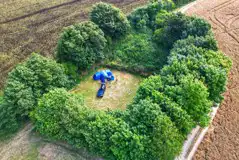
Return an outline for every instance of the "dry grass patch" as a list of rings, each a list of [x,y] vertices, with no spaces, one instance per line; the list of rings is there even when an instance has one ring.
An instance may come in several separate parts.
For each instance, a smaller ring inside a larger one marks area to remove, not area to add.
[[[78,93],[82,94],[85,98],[85,99],[87,106],[92,107],[98,109],[106,110],[107,109],[125,109],[127,104],[129,104],[133,99],[135,95],[138,88],[138,86],[142,79],[141,77],[133,75],[129,73],[115,70],[112,70],[113,73],[115,77],[115,80],[111,82],[107,82],[106,85],[106,90],[103,98],[97,98],[96,96],[97,92],[100,87],[100,81],[95,81],[92,79],[92,75],[87,76],[81,83],[72,90],[72,93]]]

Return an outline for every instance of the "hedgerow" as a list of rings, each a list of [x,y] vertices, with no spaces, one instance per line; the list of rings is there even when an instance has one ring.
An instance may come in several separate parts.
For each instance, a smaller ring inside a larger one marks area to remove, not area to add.
[[[63,140],[79,148],[83,147],[96,154],[106,159],[139,160],[173,159],[181,150],[183,142],[191,130],[197,125],[204,126],[208,125],[212,103],[221,101],[231,66],[231,60],[219,51],[210,26],[205,20],[194,17],[189,17],[181,13],[170,13],[174,6],[171,0],[152,0],[148,5],[132,12],[128,17],[131,25],[134,30],[130,32],[129,22],[120,10],[108,4],[100,3],[94,6],[90,16],[93,22],[85,22],[68,27],[63,33],[58,43],[57,50],[57,57],[64,65],[65,69],[53,61],[35,54],[26,62],[18,66],[10,73],[9,78],[4,94],[3,100],[0,100],[0,129],[15,129],[19,117],[28,116],[30,111],[31,118],[35,122],[36,130],[50,138],[58,140]],[[73,94],[64,89],[71,85],[69,79],[76,80],[79,70],[88,69],[103,58],[103,50],[107,54],[105,63],[120,65],[124,68],[136,72],[146,72],[152,75],[144,80],[139,87],[133,102],[129,104],[125,110],[104,111],[96,110],[86,106],[82,96]],[[170,49],[171,50],[162,54],[161,51]],[[116,40],[119,36],[121,39]]]

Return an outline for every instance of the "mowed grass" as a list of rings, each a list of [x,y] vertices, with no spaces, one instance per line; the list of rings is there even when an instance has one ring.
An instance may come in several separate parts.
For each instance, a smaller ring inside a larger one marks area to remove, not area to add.
[[[96,96],[97,92],[101,85],[100,81],[94,81],[92,77],[94,75],[89,75],[82,80],[83,81],[70,92],[74,93],[78,93],[81,94],[85,97],[85,101],[88,107],[92,107],[93,108],[102,110],[113,109],[125,109],[127,105],[128,104],[132,101],[135,95],[139,85],[143,78],[139,76],[133,75],[129,73],[121,71],[114,70],[110,70],[112,71],[114,76],[115,76],[115,80],[111,82],[107,82],[106,85],[106,90],[103,98],[97,98]],[[103,69],[98,69],[101,70]]]

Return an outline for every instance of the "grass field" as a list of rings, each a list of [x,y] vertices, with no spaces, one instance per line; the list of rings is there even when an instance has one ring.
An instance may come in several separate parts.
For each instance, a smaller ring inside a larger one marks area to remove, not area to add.
[[[53,0],[49,1],[45,0],[1,0],[0,7],[0,54],[0,89],[2,88],[6,79],[8,72],[18,63],[23,61],[33,52],[38,52],[44,55],[49,57],[53,57],[56,44],[60,33],[62,28],[88,19],[88,14],[93,4],[101,0]],[[130,12],[134,8],[141,5],[145,4],[148,0],[102,0],[106,2],[113,3],[122,9],[126,13]]]
[[[139,84],[142,79],[141,77],[130,74],[126,72],[116,71],[118,70],[112,70],[113,73],[115,77],[115,80],[111,82],[107,82],[106,85],[106,90],[103,98],[97,98],[96,95],[97,92],[100,87],[100,81],[95,81],[92,79],[92,75],[88,75],[82,82],[71,91],[73,93],[78,93],[82,94],[85,98],[86,103],[88,107],[93,107],[93,108],[106,110],[107,109],[125,109],[126,105],[130,103],[135,95]]]

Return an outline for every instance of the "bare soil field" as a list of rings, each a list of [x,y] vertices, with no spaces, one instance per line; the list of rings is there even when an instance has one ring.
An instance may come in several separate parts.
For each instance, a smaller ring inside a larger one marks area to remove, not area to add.
[[[86,20],[87,20],[89,11],[94,3],[101,1],[112,3],[119,7],[126,13],[130,12],[134,8],[147,2],[147,0],[50,0],[1,0],[0,5],[0,75],[0,89],[2,89],[8,73],[16,64],[23,61],[33,52],[38,52],[45,56],[52,57],[54,54],[54,50],[60,33],[63,28],[64,27]]]
[[[215,118],[211,125],[209,130],[199,148],[194,158],[194,159],[199,160],[239,160],[239,0],[199,0],[196,5],[190,8],[187,12],[187,14],[192,15],[197,15],[202,17],[208,20],[212,24],[214,33],[219,44],[220,49],[233,60],[233,67],[231,71],[226,93],[224,94],[225,98],[221,105]]]

